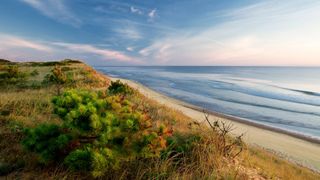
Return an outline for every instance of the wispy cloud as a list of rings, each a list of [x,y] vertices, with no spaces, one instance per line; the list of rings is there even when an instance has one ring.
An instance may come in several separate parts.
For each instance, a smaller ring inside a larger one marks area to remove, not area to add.
[[[98,47],[94,45],[90,44],[80,44],[74,43],[58,42],[40,41],[27,39],[16,36],[5,34],[0,34],[0,41],[2,42],[0,46],[0,50],[1,58],[7,58],[15,60],[23,60],[27,59],[32,60],[39,60],[37,59],[46,60],[50,60],[60,58],[76,58],[85,59],[89,57],[94,57],[101,60],[107,61],[133,63],[140,63],[140,61],[133,57],[129,56],[124,53],[120,51],[104,48]]]
[[[132,47],[127,47],[126,50],[128,51],[132,51],[130,52],[134,51],[134,48]]]
[[[271,0],[267,1],[262,1],[246,6],[238,8],[231,10],[223,11],[219,12],[220,16],[227,17],[234,19],[263,19],[267,20],[268,19],[281,18],[291,14],[297,12],[311,8],[310,3],[314,4],[318,4],[318,2],[313,0],[302,1],[298,0],[293,0],[289,2],[283,2],[275,0]]]
[[[23,38],[8,35],[0,34],[1,46],[3,49],[16,48],[25,48],[40,51],[42,51],[49,52],[53,50],[48,46],[42,43],[38,42],[31,41]]]
[[[174,49],[179,47],[179,43],[183,43],[183,39],[179,38],[167,38],[155,42],[149,46],[144,48],[139,51],[139,54],[143,57],[148,57],[145,59],[151,59],[155,62],[150,62],[148,63],[159,64],[164,64],[169,61],[172,61],[172,57],[173,58],[177,57],[175,55]]]
[[[3,58],[13,60],[18,60],[22,61],[27,60],[50,60],[50,56],[54,53],[54,49],[45,43],[40,41],[36,41],[11,35],[1,33],[0,36],[1,45],[0,46],[0,53],[1,57],[0,58]]]
[[[135,6],[131,6],[130,9],[131,12],[137,14],[142,15],[143,14],[142,10],[139,9],[134,7]]]
[[[184,64],[195,65],[195,64],[228,65],[319,65],[320,51],[316,50],[320,47],[320,27],[317,19],[320,19],[320,4],[316,1],[309,1],[302,4],[301,1],[294,0],[289,2],[277,1],[269,1],[235,9],[224,12],[218,15],[228,19],[223,22],[201,30],[202,31],[192,29],[180,31],[157,39],[148,46],[140,50],[139,53],[144,56],[146,61],[150,58],[154,60],[153,64]]]
[[[153,20],[154,22],[154,19],[157,15],[157,9],[152,9],[148,14],[149,19],[148,20],[152,22]]]
[[[158,10],[155,9],[151,10],[148,14],[148,15],[150,18],[154,18],[156,14],[156,11]]]
[[[138,40],[142,38],[142,36],[138,30],[137,29],[137,28],[132,25],[126,25],[115,29],[114,32],[117,33],[120,38],[125,38],[131,40]]]
[[[145,10],[146,14],[145,12],[145,15],[148,19],[149,22],[153,22],[154,20],[157,16],[157,9],[155,8],[153,9],[148,12],[148,10]],[[135,6],[130,6],[130,9],[131,13],[142,15],[144,15],[144,11],[142,9],[134,7]]]
[[[57,43],[53,43],[53,44],[58,46],[67,48],[68,49],[76,52],[89,53],[90,53],[102,56],[103,58],[111,60],[123,61],[127,62],[134,61],[134,59],[118,51],[111,50],[98,48],[92,45],[86,44],[79,44],[69,43],[55,42]]]
[[[82,22],[78,17],[73,14],[69,8],[65,5],[64,0],[20,0],[23,2],[36,9],[41,13],[46,16],[55,20],[62,23],[69,24],[75,27],[79,27],[82,23]]]

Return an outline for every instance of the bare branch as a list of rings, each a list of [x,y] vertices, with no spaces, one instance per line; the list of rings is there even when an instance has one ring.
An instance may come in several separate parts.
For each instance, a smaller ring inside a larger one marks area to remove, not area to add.
[[[209,125],[214,132],[218,134],[217,137],[217,141],[214,143],[216,144],[219,151],[223,156],[228,157],[234,158],[238,156],[243,150],[243,143],[242,138],[244,134],[242,134],[234,138],[228,138],[228,134],[235,129],[232,123],[227,123],[224,121],[215,120],[214,123],[210,122],[209,117],[209,113],[208,113],[204,110],[203,110],[205,121],[207,121]]]

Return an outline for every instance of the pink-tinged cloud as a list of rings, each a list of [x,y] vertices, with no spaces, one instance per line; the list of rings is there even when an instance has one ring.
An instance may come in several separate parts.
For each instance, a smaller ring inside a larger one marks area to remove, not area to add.
[[[39,60],[55,60],[67,58],[73,58],[86,60],[90,62],[91,58],[94,57],[94,60],[106,60],[112,62],[137,63],[142,63],[137,59],[127,55],[119,51],[101,48],[95,46],[90,44],[80,44],[60,42],[55,42],[41,41],[31,40],[23,38],[16,36],[5,34],[0,34],[0,41],[2,42],[0,45],[0,52],[1,58],[5,58],[13,60],[23,61],[30,60],[34,61]]]
[[[32,41],[17,37],[8,35],[1,35],[0,33],[1,47],[3,49],[20,48],[25,48],[40,51],[51,52],[52,50],[50,47],[42,43]]]
[[[67,48],[78,53],[90,53],[102,56],[104,58],[108,59],[122,61],[127,62],[138,61],[133,58],[126,55],[121,52],[113,50],[104,49],[98,48],[94,46],[86,44],[82,44],[64,43],[59,42],[57,43],[53,43],[53,44],[58,46]]]

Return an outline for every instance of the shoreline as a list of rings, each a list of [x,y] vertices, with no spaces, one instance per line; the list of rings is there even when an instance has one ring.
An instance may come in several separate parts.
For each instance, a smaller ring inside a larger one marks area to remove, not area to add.
[[[302,135],[289,132],[279,129],[259,124],[235,117],[211,111],[207,111],[210,115],[209,120],[211,121],[219,119],[228,123],[232,123],[235,128],[231,134],[236,135],[244,134],[243,141],[250,145],[258,146],[274,153],[283,158],[302,166],[306,167],[320,173],[320,147],[319,140],[307,137]],[[112,80],[120,80],[126,83],[133,88],[137,90],[145,96],[169,107],[177,110],[188,116],[194,120],[199,122],[204,119],[202,108],[190,104],[167,96],[157,92],[137,82],[130,80],[120,78],[108,77]]]

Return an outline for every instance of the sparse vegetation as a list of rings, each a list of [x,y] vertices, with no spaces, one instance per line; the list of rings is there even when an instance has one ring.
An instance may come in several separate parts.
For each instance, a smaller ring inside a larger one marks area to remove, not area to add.
[[[233,138],[229,134],[233,127],[220,121],[211,122],[211,128],[207,126],[208,122],[204,119],[203,123],[194,122],[188,117],[177,111],[159,104],[152,100],[148,99],[120,81],[114,82],[109,86],[109,80],[84,64],[76,62],[69,61],[62,64],[26,63],[16,64],[20,73],[31,74],[34,70],[38,70],[38,75],[29,76],[25,80],[24,87],[14,84],[0,83],[0,175],[8,179],[90,179],[96,177],[103,179],[246,179],[252,178],[281,179],[319,179],[320,175],[305,168],[289,163],[262,149],[254,147],[248,147],[241,141],[241,137]],[[73,82],[62,84],[61,93],[57,96],[55,84],[45,85],[41,83],[45,76],[53,70],[56,66],[60,66],[60,71]],[[8,73],[7,69],[9,65],[5,64],[0,69],[0,73]],[[32,84],[37,85],[38,88],[31,88]]]
[[[27,74],[22,72],[19,70],[19,66],[15,65],[10,65],[3,68],[5,72],[0,73],[0,84],[7,84],[5,85],[11,84],[15,84],[22,83],[26,80],[27,76]]]
[[[37,69],[33,70],[30,74],[31,76],[35,76],[39,75],[39,71]]]

